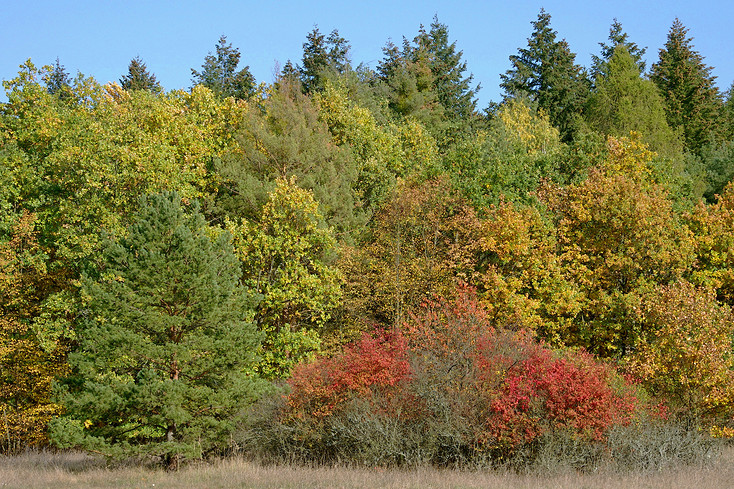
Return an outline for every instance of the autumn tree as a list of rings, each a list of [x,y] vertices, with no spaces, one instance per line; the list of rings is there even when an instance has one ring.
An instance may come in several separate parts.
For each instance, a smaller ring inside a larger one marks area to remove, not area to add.
[[[583,295],[578,312],[563,335],[564,343],[584,347],[597,355],[622,357],[638,342],[641,330],[637,312],[646,294],[659,285],[667,285],[681,278],[692,264],[693,245],[689,231],[678,221],[663,187],[652,182],[652,154],[637,140],[625,138],[608,138],[609,157],[604,165],[591,172],[585,181],[548,194],[548,203],[557,216],[558,251],[564,276],[574,284]]]
[[[652,65],[650,78],[659,88],[665,101],[667,119],[671,128],[682,130],[686,146],[691,151],[698,152],[707,141],[714,139],[719,130],[718,121],[722,103],[720,94],[715,84],[715,77],[711,73],[712,68],[704,64],[703,58],[694,48],[691,38],[687,36],[689,30],[676,18],[668,34],[667,41],[659,53],[659,60]]]
[[[120,80],[121,87],[126,90],[147,90],[156,93],[162,92],[162,88],[156,79],[155,75],[149,72],[145,64],[138,55],[130,61],[128,68],[128,74],[123,76]]]
[[[202,85],[208,88],[220,97],[233,97],[237,99],[246,99],[254,94],[256,82],[254,77],[249,70],[249,65],[237,71],[241,55],[239,50],[226,41],[226,36],[221,36],[216,45],[214,54],[210,53],[206,56],[200,72],[191,68],[193,86]]]
[[[340,274],[333,264],[336,242],[332,230],[326,226],[312,193],[297,186],[294,179],[278,178],[257,222],[229,221],[228,226],[235,238],[236,253],[243,265],[243,283],[263,297],[256,309],[255,319],[258,327],[264,334],[263,357],[259,370],[268,377],[287,377],[294,365],[318,349],[323,328],[341,298]]]
[[[505,93],[505,98],[525,97],[537,103],[548,115],[552,124],[559,130],[564,141],[571,140],[577,128],[589,89],[585,74],[580,66],[575,64],[575,55],[570,49],[566,41],[556,39],[557,33],[550,25],[551,15],[541,8],[537,21],[531,22],[535,29],[528,40],[527,48],[520,48],[517,54],[510,56],[511,68],[501,75],[501,86]]]
[[[186,211],[177,192],[142,197],[139,211],[123,237],[106,242],[99,263],[99,273],[83,277],[83,290],[88,302],[78,329],[78,346],[69,358],[73,371],[58,393],[67,413],[53,423],[52,437],[60,447],[79,447],[110,456],[152,455],[161,457],[169,468],[177,468],[182,460],[200,457],[217,446],[231,433],[233,417],[257,394],[258,385],[252,369],[260,339],[252,322],[253,296],[240,283],[241,270],[227,233],[210,229],[196,208]]]
[[[658,289],[646,300],[642,309],[645,331],[626,367],[639,378],[650,392],[666,400],[673,415],[690,423],[702,423],[710,426],[731,420],[734,397],[734,356],[732,352],[732,319],[730,307],[718,302],[712,291],[695,287],[688,282],[679,282]]]

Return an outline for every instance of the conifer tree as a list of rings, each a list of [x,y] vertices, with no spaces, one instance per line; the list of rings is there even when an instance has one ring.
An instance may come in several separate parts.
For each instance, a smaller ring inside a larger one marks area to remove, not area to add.
[[[89,300],[78,329],[78,349],[68,357],[74,373],[65,381],[60,397],[69,415],[54,422],[52,437],[62,447],[76,446],[115,457],[145,455],[161,457],[170,468],[176,468],[182,460],[200,457],[227,439],[232,428],[233,417],[258,390],[252,371],[259,342],[252,318],[254,305],[250,295],[240,284],[241,271],[228,234],[220,231],[215,239],[197,208],[191,213],[185,212],[177,193],[167,193],[141,198],[141,208],[124,238],[106,243],[101,262],[101,272],[97,278],[87,277],[83,279],[83,293]]]
[[[616,46],[624,45],[632,58],[637,66],[640,74],[645,72],[646,64],[643,58],[647,48],[639,48],[636,43],[629,41],[627,33],[623,31],[622,24],[615,18],[610,28],[609,37],[610,44],[600,43],[601,51],[601,56],[592,55],[592,67],[591,74],[593,79],[600,75],[606,77],[608,66],[608,62],[614,54]]]
[[[458,119],[470,117],[476,111],[476,102],[474,98],[479,87],[471,88],[473,74],[466,77],[462,76],[467,68],[466,62],[462,61],[463,51],[456,51],[456,42],[449,43],[448,28],[446,24],[440,23],[437,16],[435,16],[428,32],[421,28],[415,40],[414,58],[422,55],[427,57],[433,78],[433,85],[439,101],[445,110],[447,116]]]
[[[69,75],[66,71],[64,66],[60,64],[59,58],[57,57],[53,69],[46,79],[46,83],[48,92],[53,95],[57,95],[59,98],[64,99],[71,97],[71,80]]]
[[[350,46],[348,41],[340,35],[336,29],[326,36],[320,32],[317,25],[307,36],[307,40],[303,45],[303,65],[298,67],[303,85],[307,93],[323,89],[324,76],[330,72],[335,73],[343,73],[350,68],[349,54]]]
[[[534,30],[529,39],[527,48],[520,48],[518,54],[509,56],[513,67],[501,76],[501,86],[505,92],[505,98],[529,98],[548,114],[551,122],[560,131],[563,140],[570,140],[576,130],[581,117],[581,112],[589,92],[589,84],[581,67],[575,63],[575,57],[565,40],[556,40],[557,32],[550,27],[551,16],[541,8],[537,21],[532,22]]]
[[[693,49],[692,38],[687,37],[688,29],[676,18],[669,32],[666,44],[659,52],[659,61],[652,65],[650,78],[660,89],[666,104],[666,114],[669,125],[674,129],[682,129],[686,146],[690,151],[698,152],[709,141],[715,138],[719,129],[717,122],[722,103],[720,94],[714,82],[716,77],[711,74],[711,67],[706,66],[701,55]]]
[[[130,61],[128,68],[128,74],[123,76],[120,80],[121,87],[126,90],[147,90],[153,93],[160,93],[162,89],[154,74],[148,72],[146,65],[138,55]]]
[[[208,88],[220,97],[233,97],[237,99],[247,99],[254,93],[256,84],[255,78],[249,70],[249,65],[238,71],[237,70],[241,55],[239,49],[232,47],[231,43],[226,43],[226,36],[221,36],[216,46],[215,54],[210,53],[206,56],[201,72],[191,69],[192,75],[192,82],[195,86],[200,84]]]
[[[603,71],[599,72],[595,83],[596,89],[589,99],[585,116],[592,128],[604,134],[619,137],[629,136],[631,130],[641,133],[644,141],[651,149],[667,156],[678,154],[682,148],[676,135],[668,125],[665,116],[664,103],[655,85],[650,81],[641,77],[638,62],[624,44],[618,44],[609,60],[604,63]]]

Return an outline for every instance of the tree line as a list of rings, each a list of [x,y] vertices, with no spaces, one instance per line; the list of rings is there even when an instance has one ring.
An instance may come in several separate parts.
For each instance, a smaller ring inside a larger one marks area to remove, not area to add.
[[[328,422],[347,410],[403,422],[434,440],[439,419],[463,420],[467,426],[451,428],[453,459],[490,452],[501,458],[550,430],[570,430],[586,441],[600,441],[613,425],[662,416],[694,423],[718,437],[734,434],[734,383],[731,308],[734,304],[733,221],[734,119],[731,90],[723,94],[680,20],[674,22],[657,60],[647,69],[644,50],[631,41],[616,19],[592,66],[584,69],[541,9],[526,45],[509,58],[510,67],[501,77],[505,100],[479,111],[472,76],[448,30],[438,19],[399,46],[389,42],[376,69],[351,64],[349,42],[338,33],[309,32],[300,63],[287,62],[273,84],[258,83],[224,35],[192,76],[191,89],[165,91],[140,58],[134,58],[119,82],[103,85],[80,74],[72,79],[60,62],[39,68],[28,59],[14,79],[3,82],[9,101],[0,105],[0,366],[0,446],[5,453],[50,443],[117,456],[156,456],[172,468],[185,460],[225,451],[251,404],[259,399],[282,399],[269,421],[295,433],[284,445],[300,451],[310,439],[315,459],[326,457]],[[441,465],[445,451],[437,449],[425,458]]]

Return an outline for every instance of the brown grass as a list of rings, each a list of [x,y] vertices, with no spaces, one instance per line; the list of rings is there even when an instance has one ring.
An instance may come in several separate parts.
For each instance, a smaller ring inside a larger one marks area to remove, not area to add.
[[[140,467],[107,468],[103,462],[80,454],[67,454],[34,453],[11,457],[0,457],[0,488],[69,488],[202,488],[302,489],[331,488],[359,489],[364,488],[411,489],[438,488],[526,489],[537,488],[589,489],[594,488],[614,489],[647,488],[673,489],[677,488],[716,489],[734,486],[734,448],[729,448],[718,461],[707,467],[685,467],[663,472],[617,474],[611,473],[582,474],[568,473],[549,475],[520,475],[502,472],[441,470],[426,468],[413,470],[329,468],[310,468],[287,466],[264,466],[239,459],[222,461],[207,465],[190,466],[174,473]]]

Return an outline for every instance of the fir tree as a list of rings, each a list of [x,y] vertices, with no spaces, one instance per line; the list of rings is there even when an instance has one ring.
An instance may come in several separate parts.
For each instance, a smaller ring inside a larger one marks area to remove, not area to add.
[[[473,74],[466,77],[462,76],[467,68],[466,62],[462,61],[463,51],[456,51],[456,42],[449,43],[448,26],[440,23],[435,16],[428,32],[422,28],[414,41],[415,47],[413,57],[426,56],[433,78],[433,86],[439,100],[449,118],[464,119],[473,115],[476,109],[475,95],[479,87],[471,88]]]
[[[706,66],[701,55],[693,49],[692,38],[687,37],[688,29],[676,18],[669,32],[666,44],[659,52],[659,60],[651,68],[650,79],[658,86],[665,100],[667,121],[672,128],[682,130],[686,146],[691,151],[698,152],[709,141],[716,138],[716,134],[719,128],[717,123],[722,104],[720,93],[714,83],[716,77],[711,74],[711,67]]]
[[[99,277],[83,279],[83,293],[90,301],[78,330],[78,349],[68,357],[74,373],[65,383],[60,397],[68,415],[56,421],[52,431],[53,438],[62,447],[76,446],[117,457],[140,455],[159,456],[173,469],[183,459],[200,457],[228,438],[233,418],[256,392],[257,385],[252,373],[259,341],[252,319],[254,305],[248,293],[240,284],[240,267],[227,233],[220,232],[215,239],[197,208],[191,214],[185,212],[176,192],[141,198],[141,208],[124,238],[106,243]]]
[[[513,67],[501,76],[501,86],[505,92],[505,98],[529,98],[548,114],[552,124],[560,130],[562,138],[567,141],[571,139],[581,118],[581,112],[589,93],[589,84],[581,67],[575,64],[575,57],[565,40],[556,40],[557,32],[550,27],[551,16],[541,8],[537,21],[531,22],[535,29],[528,41],[528,47],[519,49],[518,54],[509,56]]]
[[[59,98],[64,99],[71,97],[71,80],[69,75],[66,71],[64,66],[60,64],[59,58],[57,57],[53,69],[48,76],[46,80],[46,84],[48,92],[53,95],[57,95]]]
[[[162,89],[154,74],[148,72],[145,63],[137,56],[129,62],[128,70],[128,74],[124,76],[120,79],[120,84],[123,89],[128,90],[147,90],[153,93],[160,93]]]
[[[320,32],[317,25],[307,36],[307,40],[303,45],[303,65],[298,67],[303,85],[307,93],[317,91],[323,88],[324,78],[329,72],[340,74],[348,70],[350,65],[349,58],[350,45],[346,39],[339,35],[338,30],[333,30],[327,37]]]
[[[201,71],[191,69],[192,75],[192,83],[196,85],[200,84],[208,88],[220,97],[233,97],[237,99],[247,99],[254,93],[256,84],[254,76],[249,72],[249,65],[238,71],[237,70],[241,55],[239,49],[232,47],[231,43],[226,43],[226,36],[221,36],[216,46],[216,53],[207,55]]]

